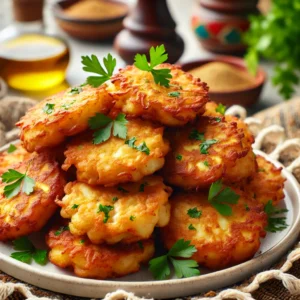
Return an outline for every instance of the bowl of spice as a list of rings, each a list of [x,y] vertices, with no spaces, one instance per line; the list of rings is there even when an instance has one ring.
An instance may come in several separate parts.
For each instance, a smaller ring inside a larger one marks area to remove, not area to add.
[[[236,104],[246,107],[250,106],[258,101],[266,78],[266,74],[262,68],[259,68],[255,76],[249,73],[243,59],[229,56],[218,56],[208,59],[202,59],[186,63],[182,65],[183,70],[187,71],[196,77],[200,78],[202,81],[207,83],[209,87],[209,95],[211,100],[218,103],[222,103],[228,106]]]
[[[91,41],[104,40],[113,38],[123,27],[122,23],[129,10],[129,6],[124,2],[120,0],[60,0],[53,5],[53,12],[56,20],[61,29],[65,31],[68,34],[76,38]]]

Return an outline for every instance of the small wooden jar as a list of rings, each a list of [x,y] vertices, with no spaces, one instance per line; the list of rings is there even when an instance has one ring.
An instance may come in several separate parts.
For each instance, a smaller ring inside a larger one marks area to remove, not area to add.
[[[259,0],[195,0],[195,7],[192,19],[192,27],[197,37],[204,48],[212,52],[230,54],[241,54],[246,50],[246,46],[242,40],[242,35],[249,29],[249,15],[258,13],[257,4]]]

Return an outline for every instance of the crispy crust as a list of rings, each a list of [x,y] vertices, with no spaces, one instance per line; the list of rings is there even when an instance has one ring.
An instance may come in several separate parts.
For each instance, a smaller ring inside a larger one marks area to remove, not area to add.
[[[11,167],[21,173],[25,173],[28,166],[27,175],[34,179],[36,183],[34,190],[29,196],[22,192],[10,200],[4,197],[3,191],[6,184],[1,182],[0,187],[0,241],[14,239],[40,230],[54,213],[57,208],[55,201],[56,197],[63,197],[64,191],[65,179],[58,165],[49,154],[44,152],[39,154],[34,153],[26,160]]]
[[[264,229],[267,224],[267,217],[263,210],[263,206],[253,199],[249,198],[241,191],[235,190],[241,196],[237,204],[231,205],[233,211],[233,215],[228,217],[221,216],[208,202],[206,192],[196,193],[180,193],[171,197],[170,201],[171,207],[171,216],[170,223],[165,227],[161,229],[163,241],[167,249],[170,249],[175,242],[179,239],[189,240],[196,247],[197,252],[191,257],[200,264],[211,269],[221,269],[247,260],[253,257],[260,247],[260,237],[264,237],[265,233]],[[192,218],[187,214],[187,210],[195,207],[203,212],[200,218]],[[191,223],[197,230],[189,230],[188,228]],[[249,210],[245,209],[247,204]]]
[[[73,235],[82,235],[87,234],[90,240],[95,244],[99,244],[105,242],[112,244],[120,242],[129,243],[144,239],[148,239],[151,235],[155,226],[166,226],[169,221],[170,215],[170,208],[168,202],[168,198],[172,190],[163,184],[162,178],[157,176],[148,176],[138,183],[125,184],[121,186],[127,191],[121,191],[116,187],[107,188],[99,186],[93,187],[83,183],[76,182],[68,183],[65,189],[66,196],[60,201],[57,201],[58,205],[62,207],[61,214],[63,218],[71,219],[69,226]],[[104,223],[104,212],[98,212],[100,204],[115,207],[109,213],[108,223]],[[140,191],[141,184],[145,184],[144,188],[144,192]],[[72,208],[74,204],[80,205],[76,209]],[[114,197],[118,198],[114,201]]]
[[[274,205],[277,205],[284,197],[284,183],[286,179],[282,176],[281,172],[282,168],[278,168],[261,156],[257,155],[256,159],[258,166],[258,171],[249,179],[245,181],[240,185],[243,190],[248,193],[253,197],[259,202],[265,204],[270,200],[272,200]]]
[[[181,126],[194,119],[197,115],[203,113],[205,104],[208,100],[208,89],[207,85],[188,73],[183,72],[179,66],[167,64],[161,64],[156,69],[162,69],[167,68],[171,70],[172,78],[170,81],[171,86],[167,88],[159,85],[154,82],[152,74],[138,69],[134,66],[128,66],[112,77],[111,80],[112,84],[107,89],[110,95],[115,99],[116,103],[112,111],[116,116],[119,112],[123,112],[127,115],[133,117],[140,117],[144,119],[149,119],[153,121],[157,121],[165,125],[172,126]],[[167,94],[175,91],[181,92],[179,97],[172,97]]]
[[[67,136],[73,136],[83,131],[88,128],[88,119],[98,113],[108,113],[113,105],[112,99],[105,90],[105,85],[103,85],[98,88],[93,88],[89,85],[82,87],[82,92],[71,96],[70,89],[52,96],[39,103],[28,111],[24,117],[16,124],[21,130],[21,135],[20,137],[24,144],[24,146],[29,152],[40,151],[46,148],[51,148],[63,142]],[[46,114],[43,109],[47,103],[50,104],[55,104],[54,112],[50,114]],[[65,105],[70,105],[67,109],[63,106]]]
[[[152,239],[146,240],[142,242],[142,247],[137,243],[126,245],[115,245],[111,246],[103,244],[101,245],[94,245],[84,236],[75,236],[70,233],[70,231],[63,231],[60,235],[55,235],[55,233],[60,227],[55,227],[50,231],[46,237],[46,242],[50,249],[49,256],[49,260],[54,264],[62,268],[69,268],[73,269],[75,274],[80,277],[103,279],[119,277],[139,271],[141,263],[147,263],[154,254],[154,243]]]
[[[200,117],[194,126],[188,126],[183,129],[169,130],[167,136],[170,141],[172,151],[167,155],[165,164],[163,171],[166,181],[171,184],[188,189],[195,189],[207,187],[213,182],[224,176],[226,168],[235,164],[236,160],[243,157],[247,154],[248,150],[242,146],[243,133],[239,131],[235,122],[226,122],[222,117],[220,123],[211,117]],[[205,140],[216,139],[218,142],[210,146],[208,150],[208,154],[201,154],[199,146],[202,142],[198,140],[193,140],[188,137],[193,129],[197,129],[199,133],[204,133]],[[178,154],[182,156],[181,160],[175,159]],[[204,165],[207,161],[208,166]]]
[[[164,157],[169,152],[169,144],[163,137],[164,128],[155,125],[147,121],[137,120],[130,120],[127,125],[128,131],[127,139],[135,137],[136,141],[135,145],[137,146],[145,142],[150,151],[149,155],[132,148],[127,145],[124,140],[113,136],[107,141],[98,145],[92,144],[92,134],[84,134],[74,138],[68,145],[65,154],[66,158],[62,168],[67,171],[73,164],[77,170],[77,180],[90,184],[97,184],[110,186],[126,182],[135,182],[140,180],[145,176],[152,174],[163,166],[165,161]]]

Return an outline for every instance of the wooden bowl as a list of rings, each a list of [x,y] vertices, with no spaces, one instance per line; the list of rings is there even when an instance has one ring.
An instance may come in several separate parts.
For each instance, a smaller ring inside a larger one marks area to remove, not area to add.
[[[218,103],[222,103],[227,106],[230,106],[236,104],[246,107],[248,107],[252,105],[259,100],[260,95],[264,84],[266,80],[267,76],[264,70],[259,67],[255,79],[255,83],[250,87],[246,89],[220,92],[209,92],[210,101],[211,100]],[[230,64],[241,70],[247,71],[247,68],[243,59],[237,57],[227,56],[217,56],[212,58],[206,59],[201,59],[181,64],[184,71],[189,71],[193,69],[201,66],[211,62],[222,62]]]
[[[77,2],[81,0],[60,0],[53,5],[53,12],[58,25],[63,30],[69,35],[79,39],[91,41],[97,41],[110,39],[114,37],[123,27],[123,20],[128,13],[129,9],[128,5],[122,1],[118,0],[111,0],[109,1],[124,7],[124,13],[118,16],[114,17],[110,17],[98,19],[93,19],[89,20],[87,19],[73,18],[64,13],[64,10]]]

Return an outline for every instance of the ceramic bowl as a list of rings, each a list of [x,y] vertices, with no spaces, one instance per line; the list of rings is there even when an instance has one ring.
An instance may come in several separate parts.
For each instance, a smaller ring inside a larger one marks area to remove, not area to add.
[[[239,90],[235,90],[222,92],[214,92],[210,91],[209,94],[210,100],[218,103],[222,103],[227,106],[230,106],[236,104],[246,107],[248,107],[252,105],[259,100],[259,97],[267,77],[265,71],[259,66],[257,74],[255,78],[255,83],[250,87],[246,89]],[[185,63],[182,64],[182,69],[187,72],[191,70],[204,65],[211,62],[222,62],[230,64],[241,70],[247,71],[247,68],[243,59],[237,57],[229,56],[216,56],[216,57],[205,59],[201,59]]]
[[[64,13],[64,10],[77,2],[81,0],[60,0],[54,4],[53,8],[53,12],[57,23],[61,29],[71,36],[79,39],[91,41],[95,41],[106,40],[114,37],[123,27],[123,20],[128,13],[129,9],[128,5],[122,1],[118,0],[112,0],[108,2],[113,2],[123,7],[124,9],[124,13],[118,16],[111,18],[102,18],[98,20],[89,20],[69,17],[68,15]]]

